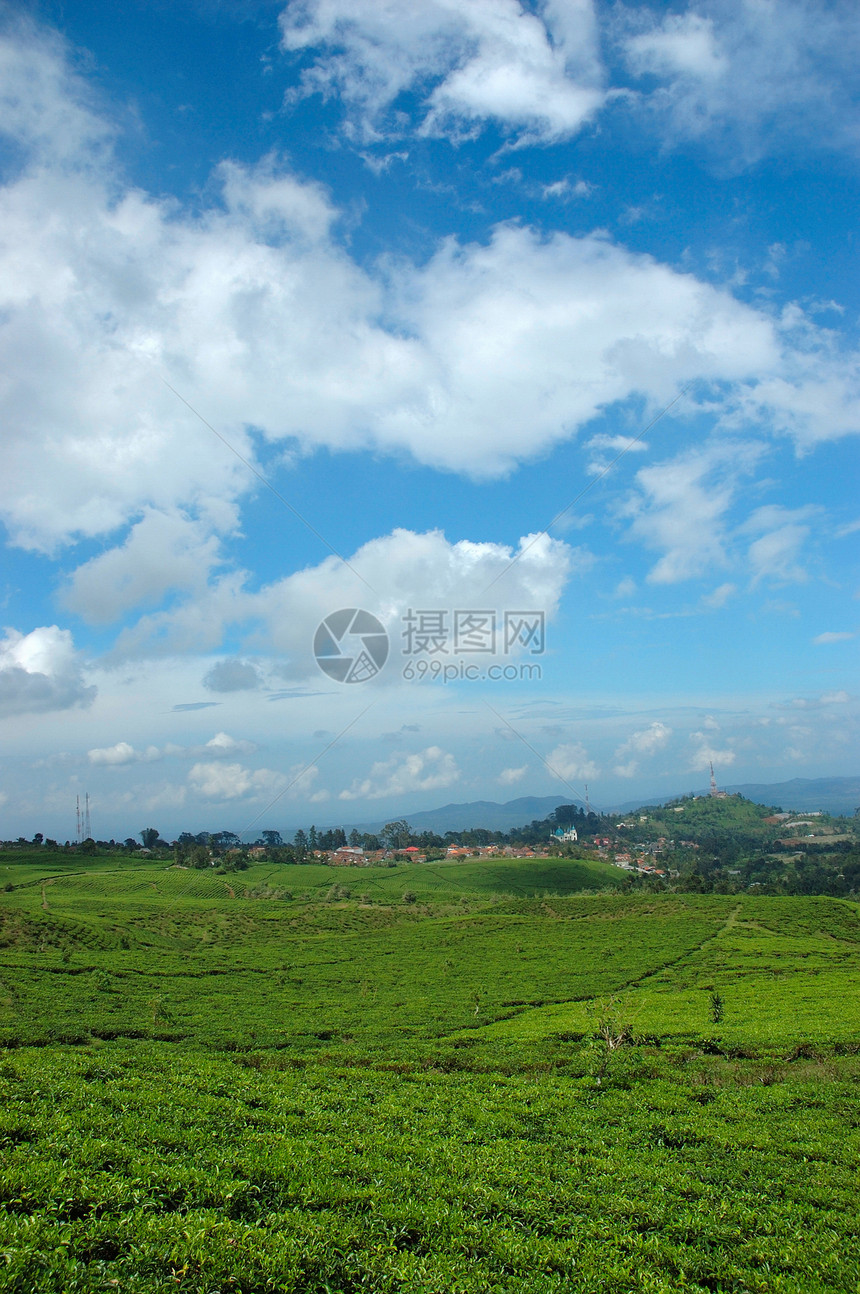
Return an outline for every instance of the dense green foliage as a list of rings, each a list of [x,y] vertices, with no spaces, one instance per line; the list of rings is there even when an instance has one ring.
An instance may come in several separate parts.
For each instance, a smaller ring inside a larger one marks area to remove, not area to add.
[[[0,860],[0,1289],[78,1294],[91,1291],[409,1291],[415,1294],[576,1291],[849,1291],[860,1283],[856,1188],[860,1025],[851,1007],[860,987],[860,919],[856,905],[839,899],[611,892],[606,881],[624,877],[606,864],[553,859],[359,869],[262,865],[225,875],[125,859],[54,857],[51,864]]]

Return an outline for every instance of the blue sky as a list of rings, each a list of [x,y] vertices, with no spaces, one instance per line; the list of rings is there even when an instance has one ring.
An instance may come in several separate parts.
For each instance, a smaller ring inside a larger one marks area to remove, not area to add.
[[[0,498],[5,560],[0,675],[2,835],[73,836],[75,796],[89,791],[98,836],[229,828],[237,831],[376,820],[451,801],[585,793],[598,805],[703,787],[711,759],[724,784],[857,772],[858,507],[857,62],[860,31],[855,5],[793,1],[603,5],[584,0],[295,0],[282,4],[136,3],[114,12],[92,2],[2,10],[0,397],[6,455]],[[313,653],[318,624],[345,607],[369,611],[388,634],[387,658],[355,673],[370,640],[348,628],[335,646],[349,682],[321,671]],[[438,632],[419,649],[402,635],[409,611],[436,615]],[[503,639],[518,615],[543,626],[539,638]],[[454,639],[472,613],[473,637]]]

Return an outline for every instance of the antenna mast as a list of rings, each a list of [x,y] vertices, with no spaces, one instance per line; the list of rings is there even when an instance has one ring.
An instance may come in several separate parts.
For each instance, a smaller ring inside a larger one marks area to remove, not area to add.
[[[88,791],[85,796],[84,832],[84,838],[89,840],[92,836],[90,816],[89,798]]]
[[[79,794],[76,798],[76,843],[80,844],[82,840],[81,829],[81,820],[80,799]]]
[[[712,797],[718,795],[718,790],[714,772],[713,762],[710,760],[710,788],[709,793]]]
[[[589,785],[585,784],[585,796],[586,816],[590,815],[592,811],[589,800],[588,786]]]

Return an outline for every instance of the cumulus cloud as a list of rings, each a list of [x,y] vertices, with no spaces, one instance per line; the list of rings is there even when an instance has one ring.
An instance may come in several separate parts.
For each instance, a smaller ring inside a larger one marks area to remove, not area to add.
[[[587,781],[599,777],[600,771],[594,761],[588,757],[585,747],[580,743],[559,744],[548,755],[545,762],[550,771],[564,781],[580,780]]]
[[[403,92],[415,89],[423,97],[419,130],[421,134],[459,137],[492,121],[530,142],[551,143],[576,133],[598,110],[604,98],[592,0],[548,0],[536,14],[516,0],[477,0],[463,5],[451,0],[425,0],[417,5],[407,0],[307,0],[290,4],[281,16],[282,44],[287,51],[315,51],[315,62],[303,72],[301,93],[338,94],[346,107],[348,131],[367,141],[404,129],[404,114],[389,112]]]
[[[414,754],[397,755],[388,760],[374,763],[368,777],[354,779],[350,787],[340,792],[339,798],[346,801],[362,799],[380,799],[412,792],[438,790],[452,785],[460,778],[460,771],[452,754],[447,753],[436,745]]]
[[[613,769],[617,775],[627,778],[634,776],[639,768],[639,757],[652,757],[666,747],[672,735],[672,729],[660,721],[654,721],[646,728],[633,732],[629,738],[616,749],[614,758],[621,761],[626,754],[635,756],[625,764],[620,763]]]
[[[165,376],[251,462],[271,444],[295,440],[302,447],[406,453],[425,465],[486,477],[498,476],[569,437],[614,403],[636,399],[655,409],[694,379],[724,418],[777,429],[807,445],[860,427],[860,393],[851,358],[837,352],[832,335],[793,314],[777,319],[714,286],[597,235],[545,237],[526,226],[501,225],[481,244],[445,239],[421,265],[397,258],[358,265],[338,237],[339,213],[321,186],[299,180],[272,157],[251,168],[225,162],[216,172],[212,205],[192,213],[123,184],[83,82],[70,71],[58,37],[5,35],[0,50],[9,78],[0,123],[22,154],[21,168],[0,190],[0,361],[10,377],[0,395],[6,447],[0,509],[14,541],[49,551],[75,537],[107,535],[136,518],[124,541],[78,568],[65,595],[70,606],[101,623],[170,589],[187,590],[218,560],[217,538],[236,526],[233,506],[255,483],[247,468],[206,430],[160,379]],[[589,17],[586,6],[547,4],[539,17],[506,0],[467,6],[408,6],[390,1],[385,14],[413,13],[415,22],[496,22],[517,31],[553,25],[552,60],[577,47],[576,26]],[[341,31],[341,9],[291,5],[289,23]],[[379,5],[358,8],[358,23]]]
[[[214,763],[198,762],[193,765],[188,774],[188,783],[193,792],[204,798],[213,800],[254,799],[266,794],[274,794],[285,787],[287,779],[282,773],[267,769],[251,770],[238,763]]]
[[[96,687],[86,684],[70,631],[54,626],[36,628],[26,636],[13,629],[7,629],[0,643],[0,717],[29,713],[63,710],[78,706],[90,706],[96,695]]]
[[[838,0],[823,7],[812,0],[770,0],[765,4],[732,0],[700,0],[680,12],[631,7],[619,9],[621,43],[626,61],[635,76],[657,81],[644,100],[671,139],[711,139],[732,150],[733,160],[753,161],[768,149],[784,147],[786,135],[794,144],[800,136],[817,146],[856,148],[860,134],[856,127],[855,68],[860,45],[860,25],[856,6],[849,0]]]
[[[547,535],[525,536],[515,549],[503,544],[448,540],[440,530],[420,534],[402,529],[370,541],[349,557],[348,565],[333,557],[252,593],[244,590],[239,577],[231,575],[215,582],[206,594],[169,611],[142,617],[138,625],[119,636],[117,655],[193,650],[202,644],[217,646],[227,626],[254,624],[253,648],[274,651],[282,658],[278,671],[283,677],[320,676],[310,653],[315,630],[327,615],[342,608],[360,606],[378,616],[390,632],[392,658],[402,650],[403,617],[410,608],[500,607],[542,610],[552,619],[570,574],[590,561],[589,555]]]
[[[158,603],[167,591],[198,589],[205,586],[208,573],[218,560],[218,539],[207,532],[212,524],[211,516],[204,522],[192,520],[177,513],[168,513],[147,509],[144,518],[133,525],[123,544],[89,560],[74,571],[63,594],[64,605],[91,623],[102,624],[111,622],[130,609],[148,603]]]
[[[202,753],[211,756],[224,756],[240,753],[248,753],[256,749],[254,743],[246,740],[236,739],[224,732],[218,732],[202,747],[191,748],[191,754]]]
[[[510,767],[502,770],[497,779],[500,784],[504,786],[510,786],[520,781],[524,777],[528,770],[528,766]]]
[[[128,741],[119,741],[110,747],[89,749],[87,757],[92,765],[117,766],[142,762],[152,762],[166,757],[191,759],[210,758],[223,758],[250,753],[257,749],[254,742],[236,739],[224,732],[219,732],[204,744],[186,747],[169,742],[163,749],[153,745],[138,750]]]
[[[726,747],[719,749],[712,745],[712,737],[702,732],[695,732],[690,735],[690,741],[696,744],[696,748],[690,760],[689,767],[691,771],[707,771],[712,762],[715,767],[731,765],[735,761],[736,753],[732,748]]]

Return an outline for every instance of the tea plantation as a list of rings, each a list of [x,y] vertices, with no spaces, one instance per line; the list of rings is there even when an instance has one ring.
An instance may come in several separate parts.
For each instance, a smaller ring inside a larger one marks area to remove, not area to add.
[[[860,917],[856,903],[841,899],[619,892],[620,872],[602,863],[528,859],[361,869],[264,865],[227,875],[120,859],[0,859],[0,1291],[124,1291],[466,1294],[710,1291],[804,1293],[860,1290],[858,1155],[860,1141]]]

